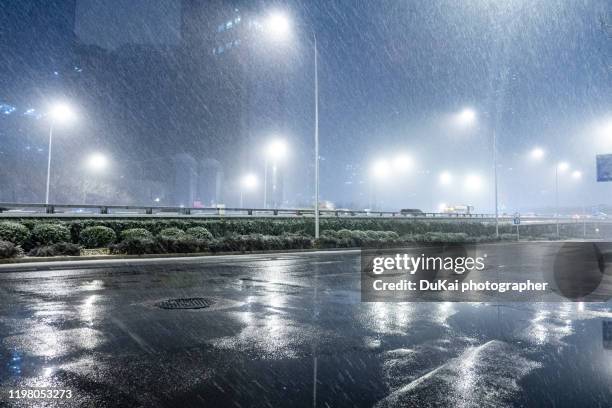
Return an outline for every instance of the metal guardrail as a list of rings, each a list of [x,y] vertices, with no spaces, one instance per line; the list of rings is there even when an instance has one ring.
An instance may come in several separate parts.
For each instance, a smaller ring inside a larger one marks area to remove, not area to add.
[[[21,215],[25,216],[46,215],[83,216],[96,215],[118,215],[127,216],[131,215],[186,216],[214,217],[227,216],[280,216],[299,217],[314,216],[314,209],[261,208],[233,208],[213,207],[195,208],[163,206],[137,206],[74,204],[9,203],[0,203],[0,217],[8,215]],[[438,213],[403,213],[399,211],[377,211],[334,209],[320,209],[319,214],[323,217],[384,217],[454,219],[494,219],[494,214],[460,214]],[[503,215],[500,219],[511,219],[511,216]]]
[[[192,208],[168,206],[136,206],[76,204],[7,203],[0,203],[0,218],[37,217],[53,216],[58,217],[135,217],[193,217],[198,218],[241,217],[314,217],[314,209],[310,208],[303,209],[271,208],[222,208],[218,207]],[[481,213],[477,214],[422,213],[403,213],[399,211],[377,211],[334,209],[319,209],[320,217],[343,217],[366,218],[377,217],[399,219],[418,219],[455,220],[494,221],[494,214]],[[525,223],[549,222],[554,221],[554,217],[548,216],[531,216],[522,218]],[[513,216],[505,214],[498,216],[501,222],[512,222]],[[568,217],[559,217],[561,222],[580,222],[584,221]]]

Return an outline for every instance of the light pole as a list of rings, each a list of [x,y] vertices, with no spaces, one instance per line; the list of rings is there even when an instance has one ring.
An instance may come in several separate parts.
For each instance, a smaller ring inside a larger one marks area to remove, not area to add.
[[[494,174],[494,194],[495,216],[495,228],[496,238],[499,238],[499,225],[498,202],[498,177],[497,154],[497,148],[496,133],[493,129],[493,152]]]
[[[73,113],[71,109],[67,105],[63,104],[59,104],[54,106],[51,110],[49,114],[50,118],[49,135],[48,156],[47,171],[46,183],[45,204],[49,205],[50,181],[51,166],[52,154],[53,131],[56,122],[63,122],[68,121],[74,117]]]
[[[98,174],[102,172],[107,169],[109,162],[107,157],[103,154],[98,152],[99,153],[93,153],[88,156],[85,163],[87,169],[92,172]],[[83,181],[83,203],[87,204],[88,192],[89,189],[86,182],[86,178]]]
[[[386,159],[380,159],[373,163],[371,168],[370,185],[370,195],[369,204],[370,210],[374,210],[377,205],[376,194],[376,187],[374,184],[374,180],[381,181],[385,179],[389,176],[391,170],[391,166]]]
[[[498,176],[497,153],[497,138],[495,129],[493,129],[492,136],[492,150],[494,173],[494,196],[495,218],[495,234],[496,238],[499,238],[499,221],[498,188]],[[471,126],[475,124],[477,120],[477,116],[476,111],[468,107],[456,114],[455,119],[456,122],[459,126],[464,127]]]
[[[316,35],[313,30],[314,52],[314,82],[315,92],[314,90],[315,98],[315,174],[315,239],[319,239],[319,231],[320,227],[319,222],[319,122],[318,99],[318,56]]]
[[[246,174],[241,181],[240,194],[240,208],[243,208],[243,197],[244,191],[245,189],[250,190],[251,190],[256,187],[257,183],[257,179],[255,175],[253,174]]]
[[[320,182],[319,171],[319,108],[318,104],[319,100],[318,93],[318,53],[316,32],[311,30],[313,43],[314,63],[314,83],[315,127],[314,131],[315,157],[315,203],[314,207],[315,219],[315,238],[319,238],[320,223],[319,222],[319,211],[320,191],[319,186]],[[267,30],[271,37],[277,40],[279,39],[283,40],[290,36],[290,20],[285,14],[278,12],[274,12],[268,16],[266,23]]]
[[[558,179],[559,171],[563,172],[570,168],[568,162],[558,162],[555,167],[555,210],[556,232],[556,236],[558,240],[560,238],[559,227],[559,201],[558,197],[559,193],[559,183]]]
[[[275,183],[277,163],[279,159],[281,159],[286,155],[287,151],[287,146],[284,140],[276,139],[269,143],[265,153],[264,170],[264,208],[268,208],[268,199],[267,195],[268,185],[268,171],[269,161],[271,158],[274,172],[273,176],[274,190],[276,185]]]

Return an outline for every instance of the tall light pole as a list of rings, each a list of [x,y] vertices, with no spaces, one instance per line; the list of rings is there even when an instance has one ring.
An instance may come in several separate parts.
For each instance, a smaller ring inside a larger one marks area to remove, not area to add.
[[[103,172],[107,169],[109,165],[109,160],[103,153],[97,152],[89,155],[85,161],[85,165],[88,170],[94,173],[99,174]],[[87,203],[88,194],[88,190],[87,186],[86,179],[83,179],[83,203]]]
[[[55,122],[64,122],[68,121],[72,119],[74,115],[71,109],[67,105],[63,104],[58,104],[53,107],[49,113],[50,118],[49,133],[48,158],[46,183],[45,205],[49,205],[50,181],[51,166],[52,154],[53,133]]]
[[[559,183],[558,179],[559,171],[563,172],[570,168],[568,162],[560,162],[555,165],[555,210],[556,232],[556,236],[558,240],[560,238],[559,225]]]
[[[268,171],[269,161],[271,158],[275,173],[272,177],[276,177],[276,168],[278,160],[283,158],[287,152],[287,146],[284,140],[280,139],[276,139],[269,143],[265,152],[264,173],[264,208],[267,208],[268,202],[267,192],[268,186]]]
[[[251,190],[255,188],[257,184],[257,177],[253,174],[246,174],[241,181],[240,190],[240,208],[243,208],[243,198],[244,190],[246,189]]]
[[[315,91],[314,89],[315,105],[315,181],[315,239],[319,239],[319,231],[320,227],[319,222],[319,127],[318,94],[318,56],[316,35],[313,30],[314,56],[314,83]]]
[[[499,238],[499,216],[498,193],[498,175],[497,152],[497,138],[495,129],[493,129],[492,136],[492,150],[494,173],[494,196],[495,218],[495,234],[496,238]],[[471,126],[475,124],[477,120],[477,116],[476,111],[468,107],[464,109],[455,115],[455,122],[462,127]]]
[[[496,133],[493,129],[493,152],[494,174],[494,194],[495,216],[495,230],[496,238],[499,238],[499,225],[498,202],[498,177],[497,154],[497,148]]]
[[[314,132],[315,156],[315,203],[314,207],[315,219],[315,238],[319,238],[319,76],[318,61],[317,36],[314,30],[311,30],[312,34],[314,59],[314,82],[315,128]],[[274,12],[268,16],[266,23],[267,30],[270,36],[276,40],[283,40],[290,37],[290,28],[291,24],[289,18],[284,14],[280,12]]]

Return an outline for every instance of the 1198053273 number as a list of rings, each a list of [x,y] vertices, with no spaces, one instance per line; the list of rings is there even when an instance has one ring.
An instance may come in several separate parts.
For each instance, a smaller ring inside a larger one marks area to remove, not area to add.
[[[73,395],[72,390],[62,389],[12,389],[8,391],[9,399],[71,399]]]

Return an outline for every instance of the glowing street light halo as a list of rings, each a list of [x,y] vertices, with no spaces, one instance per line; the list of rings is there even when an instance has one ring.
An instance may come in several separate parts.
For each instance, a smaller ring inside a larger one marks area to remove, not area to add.
[[[258,181],[257,177],[254,174],[250,173],[245,175],[244,175],[241,181],[241,185],[244,189],[248,189],[251,190],[257,187]]]
[[[89,155],[87,159],[86,164],[89,169],[93,171],[98,172],[105,170],[108,166],[109,162],[107,157],[101,153],[97,152]]]
[[[267,157],[273,160],[278,160],[283,158],[287,156],[288,150],[287,143],[282,139],[274,139],[269,143],[267,147],[266,152]]]
[[[562,161],[557,163],[557,170],[560,172],[564,172],[568,170],[569,170],[570,166],[568,162],[564,161]]]
[[[538,147],[536,147],[532,149],[529,154],[530,158],[534,160],[540,160],[544,157],[546,153],[545,152],[542,148]]]
[[[476,112],[473,108],[467,107],[463,109],[455,116],[459,125],[464,126],[470,126],[476,123],[477,116]]]
[[[444,170],[446,171],[442,171],[439,176],[439,183],[442,185],[450,185],[453,179],[453,178],[452,174],[448,171]]]
[[[393,169],[401,173],[404,173],[410,170],[413,166],[413,161],[412,157],[406,154],[401,153],[395,156],[391,162]]]
[[[53,122],[58,123],[66,123],[75,120],[76,116],[73,109],[67,103],[60,102],[52,106],[49,111],[49,115],[53,121]]]
[[[371,171],[372,175],[377,179],[384,179],[390,175],[391,171],[391,166],[389,162],[385,159],[378,159],[372,164]]]
[[[465,177],[464,186],[468,191],[476,192],[480,190],[483,184],[482,179],[479,175],[475,174],[469,174]]]
[[[264,23],[264,28],[270,38],[276,41],[284,41],[290,36],[291,32],[291,21],[287,14],[281,11],[273,11],[265,18]]]

